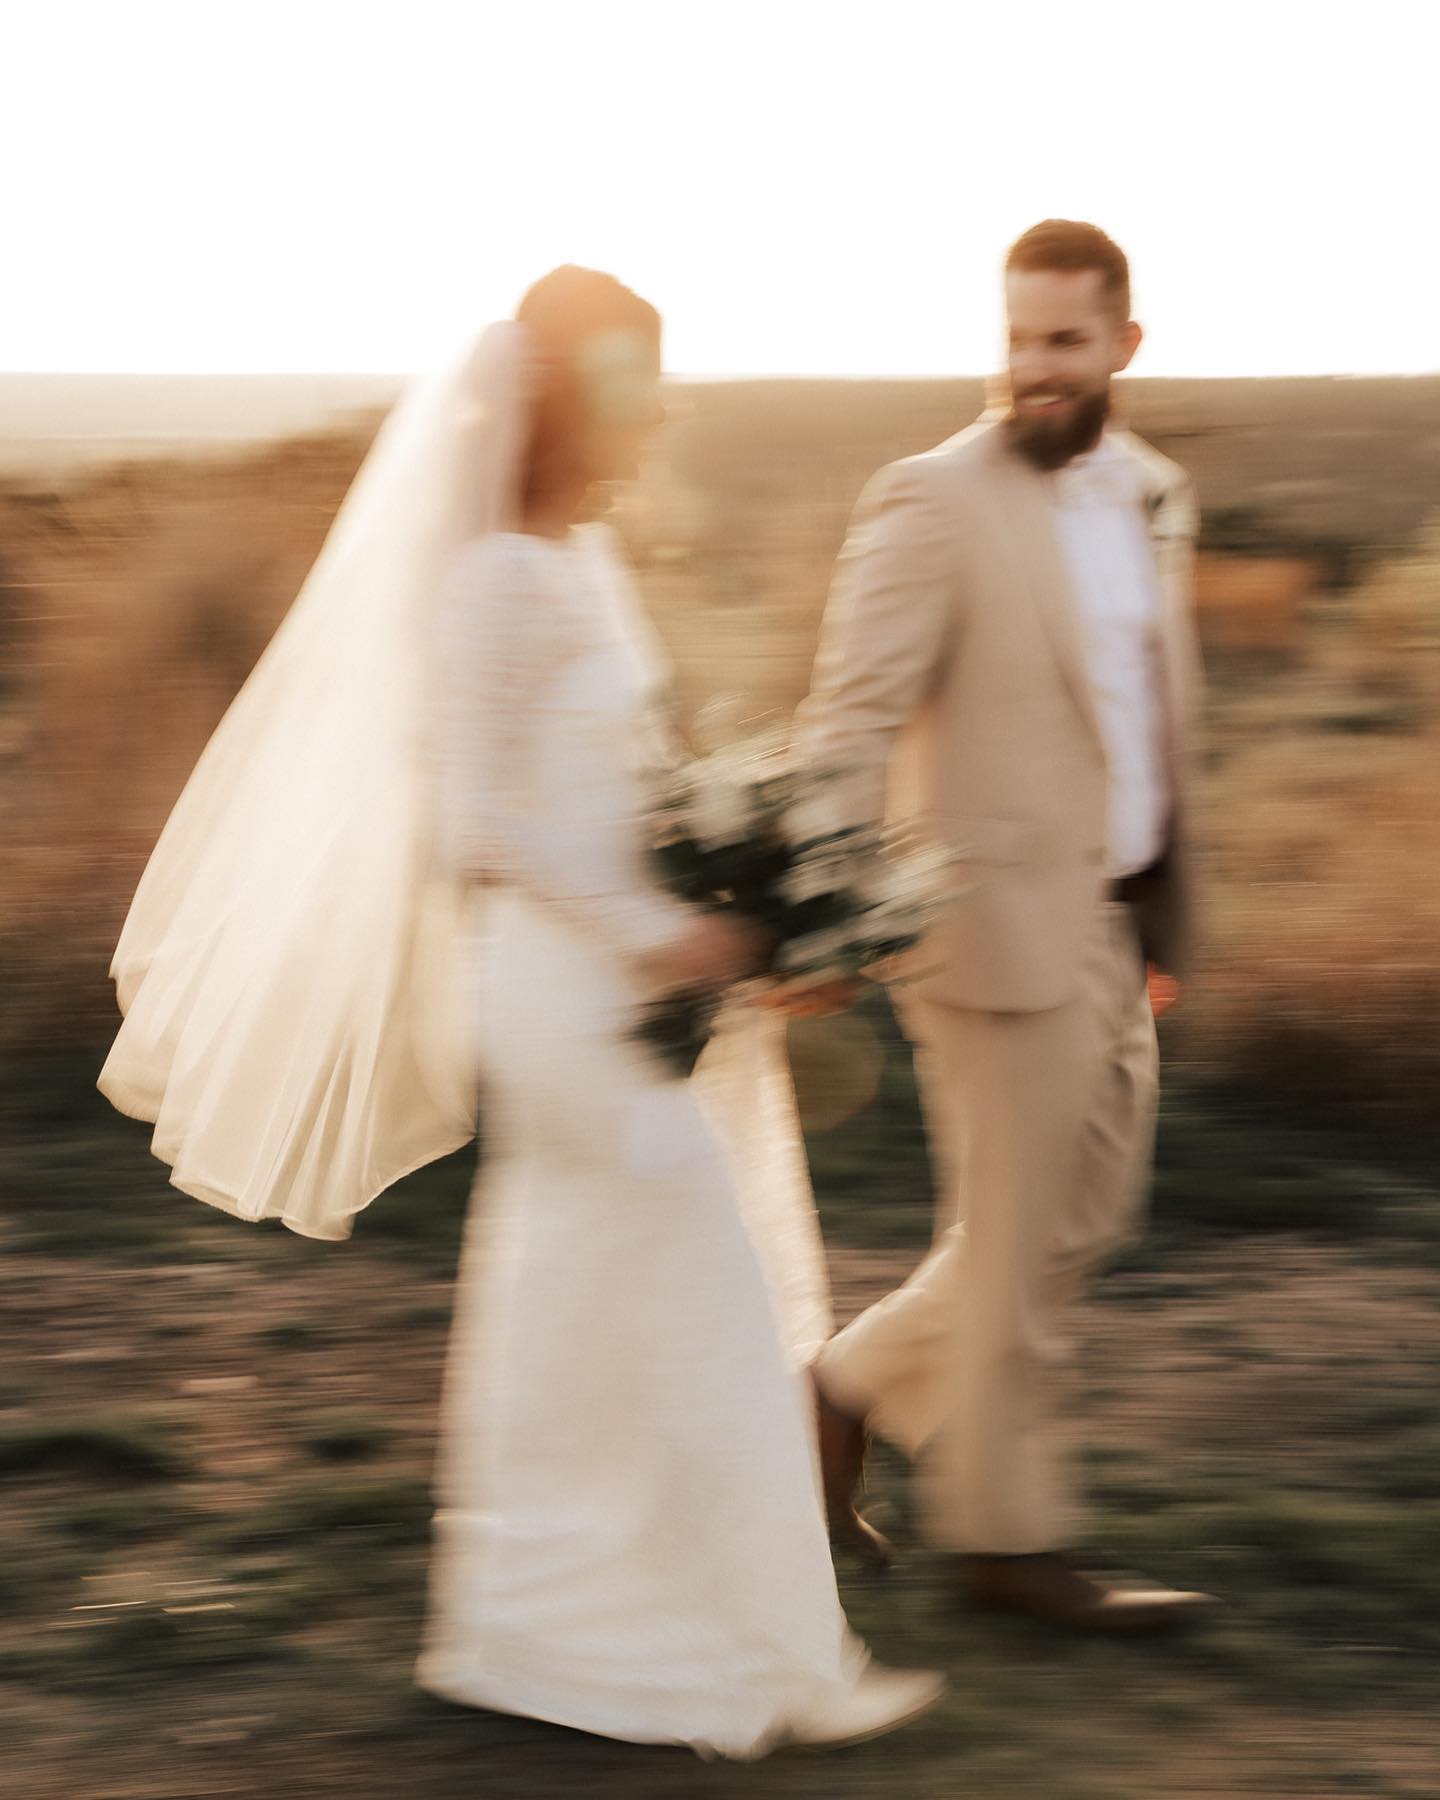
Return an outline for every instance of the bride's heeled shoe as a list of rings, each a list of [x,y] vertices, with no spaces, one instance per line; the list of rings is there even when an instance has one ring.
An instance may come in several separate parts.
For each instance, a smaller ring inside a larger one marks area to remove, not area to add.
[[[864,1422],[843,1411],[827,1398],[813,1366],[810,1372],[815,1405],[822,1486],[832,1547],[853,1553],[873,1569],[889,1569],[897,1555],[891,1542],[856,1509],[854,1496],[862,1481],[868,1438]]]
[[[793,1726],[782,1747],[793,1751],[837,1749],[869,1741],[911,1724],[931,1708],[945,1693],[945,1681],[938,1672],[923,1670],[898,1670],[871,1664],[855,1688],[813,1708]]]

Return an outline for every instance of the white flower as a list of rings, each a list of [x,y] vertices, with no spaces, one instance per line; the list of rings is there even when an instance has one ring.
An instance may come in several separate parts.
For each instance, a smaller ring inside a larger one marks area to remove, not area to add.
[[[815,785],[801,790],[789,807],[786,819],[787,833],[793,842],[805,843],[829,837],[843,828],[847,823],[840,797],[831,785]]]
[[[781,949],[778,960],[784,969],[802,969],[812,973],[822,969],[843,970],[853,958],[854,936],[848,928],[836,927],[810,933],[792,940]]]
[[[743,842],[753,833],[756,822],[755,797],[750,779],[736,759],[717,754],[699,762],[693,767],[690,817],[695,834],[704,842],[715,845]]]
[[[781,883],[784,898],[792,904],[799,904],[823,895],[846,892],[850,885],[850,869],[846,859],[829,853],[800,859],[785,875]]]

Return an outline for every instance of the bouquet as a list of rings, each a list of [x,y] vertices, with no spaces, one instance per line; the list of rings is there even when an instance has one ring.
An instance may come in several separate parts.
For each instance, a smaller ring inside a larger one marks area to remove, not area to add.
[[[792,989],[849,982],[911,949],[958,892],[949,876],[954,852],[917,842],[898,832],[836,823],[835,789],[845,772],[808,770],[795,761],[782,735],[771,732],[672,765],[657,782],[649,821],[652,853],[661,883],[669,893],[689,903],[728,911],[756,929],[767,949],[765,966],[750,986]],[[658,1053],[677,1076],[688,1076],[709,1039],[724,995],[685,991],[647,1006],[633,1035]]]

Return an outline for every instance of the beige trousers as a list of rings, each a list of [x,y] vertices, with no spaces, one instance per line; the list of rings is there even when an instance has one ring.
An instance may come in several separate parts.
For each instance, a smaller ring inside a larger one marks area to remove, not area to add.
[[[1107,902],[1096,912],[1079,993],[1063,1006],[1039,1012],[981,1013],[902,995],[942,1191],[934,1249],[909,1282],[861,1315],[825,1347],[817,1366],[828,1395],[917,1459],[925,1536],[941,1549],[1013,1555],[1059,1548],[1071,1531],[1072,1508],[1056,1389],[1069,1355],[1063,1334],[1066,1309],[1091,1271],[1133,1234],[1141,1214],[1153,1143],[1158,1055],[1138,940],[1128,907]]]

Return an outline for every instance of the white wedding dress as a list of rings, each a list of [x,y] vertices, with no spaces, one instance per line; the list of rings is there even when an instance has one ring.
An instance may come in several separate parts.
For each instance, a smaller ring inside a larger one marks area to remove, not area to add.
[[[647,989],[642,957],[682,927],[685,914],[648,877],[640,818],[660,662],[623,568],[600,528],[582,528],[562,543],[499,533],[461,553],[444,607],[439,753],[450,846],[476,880],[473,1015],[481,1074],[482,1157],[468,1218],[446,1377],[428,1617],[416,1678],[427,1690],[463,1704],[530,1716],[624,1740],[692,1745],[699,1753],[751,1758],[784,1743],[867,1736],[923,1709],[937,1689],[930,1676],[878,1669],[846,1626],[837,1593],[816,1477],[804,1361],[829,1328],[823,1265],[776,1022],[751,1010],[731,1017],[691,1083],[677,1080],[629,1035]]]

